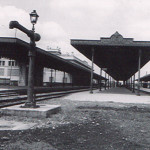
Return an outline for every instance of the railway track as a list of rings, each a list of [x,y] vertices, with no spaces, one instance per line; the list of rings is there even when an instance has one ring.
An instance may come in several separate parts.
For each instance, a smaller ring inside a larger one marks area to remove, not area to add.
[[[12,93],[11,95],[10,93],[10,97],[8,93],[8,96],[7,96],[3,94],[4,95],[0,95],[1,96],[0,99],[0,108],[8,107],[10,106],[17,105],[25,103],[27,99],[27,95],[17,95],[14,93]],[[90,89],[81,89],[79,90],[80,89],[76,90],[62,91],[58,92],[44,93],[36,94],[35,96],[36,102],[50,99],[62,97],[72,93],[80,92],[84,91],[88,91]]]

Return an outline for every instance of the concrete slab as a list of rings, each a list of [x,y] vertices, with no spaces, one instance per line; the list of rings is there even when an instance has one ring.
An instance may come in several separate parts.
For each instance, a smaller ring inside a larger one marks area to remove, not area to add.
[[[0,120],[0,130],[24,130],[29,129],[36,125],[36,123],[27,123],[15,121],[9,121],[1,119]]]
[[[55,105],[41,104],[37,104],[41,107],[37,108],[21,108],[22,105],[17,105],[4,108],[1,108],[0,111],[3,115],[9,115],[18,116],[31,117],[44,118],[48,117],[52,114],[54,114],[60,111],[61,110],[61,106],[59,105]]]
[[[80,92],[68,95],[69,96],[64,97],[64,99],[75,101],[90,101],[97,102],[95,101],[102,102],[109,102],[126,103],[133,103],[146,104],[150,104],[150,96],[148,95],[143,94],[140,96],[138,96],[134,93],[133,93],[130,91],[124,88],[114,88],[107,90],[99,92],[101,91],[98,90],[94,90],[92,95],[88,92]]]

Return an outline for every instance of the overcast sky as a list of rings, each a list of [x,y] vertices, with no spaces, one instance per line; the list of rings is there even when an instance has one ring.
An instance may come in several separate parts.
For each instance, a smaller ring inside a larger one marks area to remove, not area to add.
[[[86,59],[70,45],[70,39],[84,39],[97,40],[101,37],[109,37],[117,31],[126,38],[134,38],[134,40],[146,41],[150,41],[150,0],[0,0],[0,35],[5,37],[9,36],[14,37],[16,31],[16,36],[28,42],[29,38],[22,33],[18,31],[9,29],[9,22],[13,20],[17,20],[21,24],[30,29],[32,28],[29,15],[33,10],[36,10],[39,16],[39,19],[35,27],[36,32],[40,34],[41,38],[40,42],[37,42],[37,46],[42,48],[46,50],[48,46],[52,48],[60,47],[63,54],[64,53],[69,52],[69,53],[73,52],[78,57],[82,59]],[[149,64],[147,64],[142,70],[141,75],[145,75],[146,73],[150,73]],[[100,72],[99,71],[96,66],[95,68],[96,72]]]

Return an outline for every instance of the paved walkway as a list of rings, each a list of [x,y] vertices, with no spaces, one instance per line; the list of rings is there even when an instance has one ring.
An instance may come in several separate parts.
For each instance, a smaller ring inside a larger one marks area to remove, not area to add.
[[[65,99],[67,99],[75,101],[95,101],[108,102],[112,102],[129,103],[137,103],[146,104],[150,104],[150,96],[145,94],[141,94],[141,96],[137,96],[136,93],[133,93],[127,89],[122,87],[121,88],[119,87],[115,87],[117,88],[113,88],[106,90],[102,91],[96,90],[95,89],[93,94],[88,93],[90,92],[85,92],[75,93],[65,97]]]
[[[142,88],[141,86],[140,90],[143,91],[150,93],[150,89],[148,88]]]

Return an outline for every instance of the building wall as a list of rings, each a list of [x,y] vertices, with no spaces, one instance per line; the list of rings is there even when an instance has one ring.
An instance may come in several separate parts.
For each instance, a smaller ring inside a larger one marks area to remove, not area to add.
[[[44,67],[37,65],[39,66],[35,66],[35,73],[34,77],[35,81],[35,86],[50,85],[48,84],[56,83],[63,84],[63,83],[67,84],[82,85],[89,85],[90,81],[90,76],[86,74],[80,75],[78,73],[70,74],[65,72],[65,78],[64,76],[64,72],[52,69],[46,68],[42,68]],[[28,77],[28,68],[26,64],[25,63],[17,62],[14,60],[7,59],[5,58],[1,58],[0,61],[0,84],[16,85],[21,86],[25,86],[27,85]],[[83,67],[89,70],[90,70],[90,67],[87,62],[83,61],[82,61],[73,55],[61,55],[60,51],[58,54],[58,56],[68,60],[69,61],[75,64]],[[73,84],[71,83],[74,82]]]
[[[11,85],[10,84],[14,85],[18,85],[19,75],[19,69],[18,65],[16,61],[4,58],[0,58],[0,84],[7,84]]]
[[[0,61],[0,84],[3,85],[11,85],[26,86],[27,84],[28,73],[28,69],[26,65],[23,63],[17,63],[16,61],[4,58],[1,58]],[[38,69],[34,69],[36,70],[35,75],[35,85],[38,86],[42,85],[41,81],[43,81],[43,83],[51,83],[51,69],[46,68],[45,67],[43,72],[43,68],[38,66]],[[72,77],[70,74],[66,73],[65,74],[65,80],[64,77],[64,72],[52,69],[52,83],[63,83],[63,79],[64,81],[64,83],[71,83],[72,81]]]
[[[65,72],[65,79],[64,76],[64,72],[52,69],[46,68],[44,68],[43,78],[43,82],[45,86],[47,82],[48,83],[64,83],[62,82],[67,83],[72,83],[72,76],[69,74]]]

